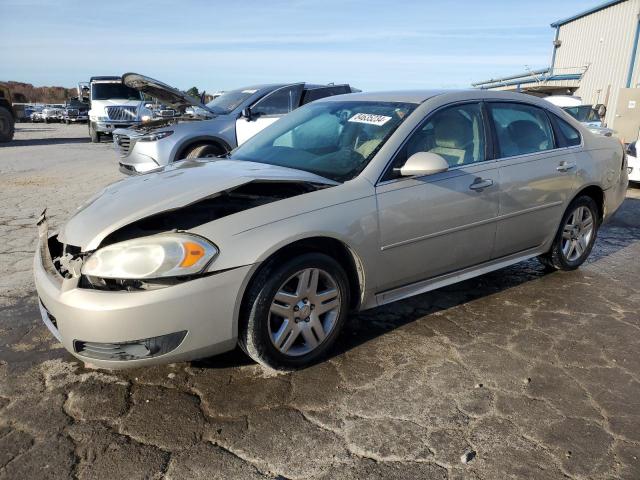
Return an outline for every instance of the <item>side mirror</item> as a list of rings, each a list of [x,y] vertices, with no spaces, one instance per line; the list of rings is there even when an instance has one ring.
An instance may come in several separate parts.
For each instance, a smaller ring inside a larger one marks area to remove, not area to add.
[[[602,118],[606,116],[607,109],[605,105],[603,104],[598,104],[600,105],[596,105],[596,108],[598,116]]]
[[[416,152],[408,158],[404,165],[400,169],[400,175],[405,177],[414,176],[425,176],[443,172],[448,170],[449,168],[448,162],[440,155],[430,152]]]
[[[241,112],[241,116],[247,120],[247,121],[251,121],[252,117],[251,107],[245,107]]]

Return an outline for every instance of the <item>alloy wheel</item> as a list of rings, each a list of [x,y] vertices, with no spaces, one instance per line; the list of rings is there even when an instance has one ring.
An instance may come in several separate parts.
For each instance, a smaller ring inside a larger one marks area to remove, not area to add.
[[[572,262],[578,260],[587,250],[594,233],[594,220],[590,209],[584,206],[578,206],[568,218],[563,228],[562,237],[562,252],[566,260]]]
[[[334,329],[337,323],[342,308],[340,291],[334,278],[325,271],[317,268],[307,268],[296,273],[287,279],[278,289],[271,303],[269,317],[269,333],[271,341],[277,350],[286,356],[299,356],[307,354],[318,348]]]

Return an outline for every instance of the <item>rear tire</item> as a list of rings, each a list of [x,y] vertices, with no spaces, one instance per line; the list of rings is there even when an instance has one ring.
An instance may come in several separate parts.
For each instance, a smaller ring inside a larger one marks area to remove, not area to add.
[[[583,195],[573,200],[567,209],[549,251],[545,254],[538,257],[539,261],[548,268],[566,271],[575,270],[586,261],[594,245],[600,224],[599,209],[593,198]]]
[[[225,153],[225,150],[219,146],[214,144],[205,144],[192,147],[187,151],[185,158],[189,159],[200,158],[215,158]]]
[[[0,107],[0,142],[8,142],[12,140],[14,135],[15,128],[13,115],[4,107]]]
[[[310,365],[325,355],[337,338],[347,317],[350,303],[350,290],[347,276],[340,264],[326,254],[308,253],[286,260],[286,257],[276,258],[266,265],[252,281],[246,293],[239,322],[239,346],[256,362],[276,370],[292,370]]]
[[[101,139],[101,136],[99,132],[97,132],[93,123],[89,122],[89,133],[91,140],[92,143],[99,143]]]

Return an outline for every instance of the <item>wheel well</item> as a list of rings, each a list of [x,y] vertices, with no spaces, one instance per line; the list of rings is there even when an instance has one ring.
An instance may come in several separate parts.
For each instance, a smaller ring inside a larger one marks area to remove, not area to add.
[[[231,149],[225,142],[221,140],[209,139],[201,139],[197,140],[194,140],[183,146],[181,148],[175,158],[178,160],[183,158],[187,151],[195,147],[203,145],[213,145],[220,148],[223,154],[231,150]]]
[[[353,252],[341,241],[328,237],[312,237],[297,241],[283,247],[275,252],[266,260],[262,264],[252,277],[250,284],[253,280],[266,265],[274,261],[305,253],[322,253],[331,257],[339,263],[345,271],[349,282],[351,302],[350,307],[355,310],[360,303],[363,282],[361,279],[361,273],[362,269],[359,266],[359,260]]]
[[[595,185],[591,185],[579,191],[574,198],[585,195],[591,197],[595,202],[598,207],[599,212],[599,219],[601,223],[604,217],[604,192],[600,187]]]

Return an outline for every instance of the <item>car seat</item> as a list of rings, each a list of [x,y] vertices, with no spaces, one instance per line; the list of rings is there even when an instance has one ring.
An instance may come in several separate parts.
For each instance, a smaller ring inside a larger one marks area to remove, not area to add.
[[[546,150],[550,149],[550,140],[538,123],[531,120],[518,120],[509,124],[506,129],[506,132],[512,145],[515,146],[516,151],[508,152],[511,155],[519,155]]]
[[[473,157],[473,149],[474,143],[473,126],[471,120],[466,117],[456,110],[448,110],[437,116],[433,123],[433,142],[434,146],[427,151],[429,151],[440,155],[447,160],[450,166],[460,165],[472,161]]]

